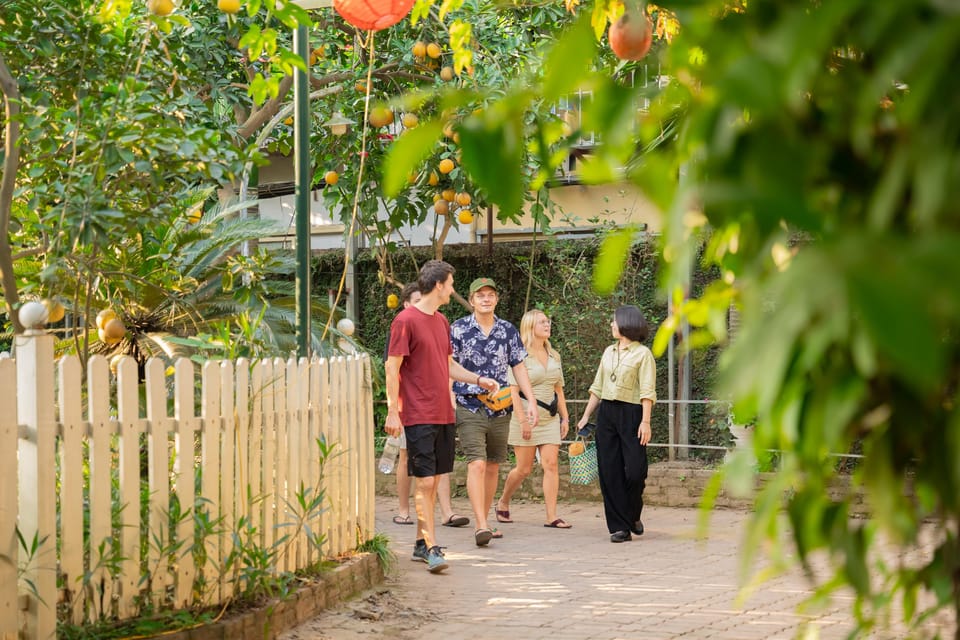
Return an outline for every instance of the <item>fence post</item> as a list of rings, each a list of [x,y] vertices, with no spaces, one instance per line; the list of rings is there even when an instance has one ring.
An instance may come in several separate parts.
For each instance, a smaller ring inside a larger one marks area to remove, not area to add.
[[[55,638],[57,590],[55,475],[55,450],[54,337],[36,329],[29,329],[15,338],[19,423],[26,432],[18,441],[19,477],[19,530],[29,546],[35,539],[39,542],[31,558],[31,549],[21,549],[20,560],[24,568],[24,584],[34,584],[35,593],[22,594],[25,638]]]
[[[19,626],[19,615],[17,581],[18,544],[15,533],[18,506],[17,455],[18,429],[16,387],[16,364],[6,353],[0,356],[0,398],[2,398],[4,410],[0,412],[0,473],[3,479],[0,483],[0,638],[16,638]]]

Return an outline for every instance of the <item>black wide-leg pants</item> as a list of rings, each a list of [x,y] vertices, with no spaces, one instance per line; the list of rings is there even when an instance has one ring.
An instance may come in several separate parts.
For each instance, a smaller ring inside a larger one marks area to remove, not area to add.
[[[639,443],[638,431],[643,415],[642,405],[618,401],[602,400],[598,408],[596,440],[600,483],[607,526],[610,533],[621,531],[631,531],[641,514],[643,506],[643,493],[648,470],[648,464],[646,446]]]

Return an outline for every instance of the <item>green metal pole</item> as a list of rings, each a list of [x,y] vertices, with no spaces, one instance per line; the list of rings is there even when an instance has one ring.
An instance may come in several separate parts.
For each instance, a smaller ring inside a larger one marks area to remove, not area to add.
[[[294,128],[295,216],[296,244],[296,283],[295,304],[296,310],[298,357],[309,357],[311,342],[310,309],[310,192],[312,173],[309,150],[310,125],[308,76],[306,72],[296,69],[294,77],[294,97],[295,101]],[[294,49],[296,54],[302,57],[305,63],[309,62],[308,30],[306,26],[298,26],[294,33]]]

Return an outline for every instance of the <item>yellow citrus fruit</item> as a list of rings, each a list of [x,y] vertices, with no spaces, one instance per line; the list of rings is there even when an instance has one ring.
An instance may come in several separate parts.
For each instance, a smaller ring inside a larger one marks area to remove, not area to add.
[[[285,125],[291,126],[294,124],[294,120],[293,116],[289,116],[283,121]]]
[[[575,456],[579,455],[583,453],[585,449],[583,442],[574,442],[569,445],[568,452],[569,456]]]
[[[427,45],[421,41],[417,41],[412,48],[412,52],[415,57],[420,58],[425,57],[427,50]]]
[[[447,215],[449,212],[449,202],[444,199],[439,199],[434,204],[434,209],[437,215]]]
[[[324,173],[324,180],[328,185],[332,186],[337,184],[339,180],[339,174],[335,171],[331,170]]]
[[[426,47],[426,55],[433,59],[438,59],[441,55],[442,51],[439,45],[436,43],[430,42]]]
[[[441,193],[435,193],[432,198],[433,202],[436,202],[442,199],[443,199]]]
[[[411,172],[408,176],[408,183],[410,184],[414,184],[417,182],[418,178],[418,174],[415,172]]]
[[[438,165],[438,170],[443,174],[448,174],[454,170],[455,166],[454,161],[448,158],[444,158],[446,159],[442,159]]]
[[[172,0],[147,0],[147,6],[149,11],[153,14],[159,16],[165,16],[169,15],[173,12],[175,7]]]
[[[442,198],[450,202],[454,201],[455,197],[455,191],[452,189],[444,189],[441,193]]]
[[[102,310],[97,314],[96,319],[96,324],[99,329],[104,329],[107,322],[114,319],[118,316],[112,308],[107,308]]]
[[[428,179],[428,184],[431,186],[436,186],[439,182],[439,178],[436,172],[431,172],[431,173]]]
[[[419,120],[416,114],[412,113],[405,113],[402,117],[402,123],[405,128],[410,129],[414,128],[419,124]]]
[[[356,91],[366,94],[366,84],[361,82],[357,82],[355,86]]]
[[[112,340],[114,341],[118,341],[123,338],[126,332],[126,329],[122,321],[117,318],[113,318],[104,325],[103,331],[108,343]]]
[[[452,137],[453,143],[459,145],[460,141],[460,136],[458,132],[454,132]]]
[[[442,80],[448,82],[452,80],[454,76],[454,71],[452,67],[448,66],[444,66],[441,70],[439,75]]]
[[[468,209],[461,209],[458,214],[458,221],[462,224],[469,224],[473,222],[474,218],[472,212]]]
[[[196,207],[189,212],[187,218],[191,224],[195,224],[199,223],[202,218],[202,211],[201,207]]]
[[[444,125],[443,131],[443,135],[448,138],[454,138],[455,133],[453,128],[454,124],[451,120]]]
[[[57,299],[45,299],[41,302],[46,308],[48,313],[47,322],[50,323],[56,323],[63,319],[65,315],[65,308]]]
[[[397,308],[399,305],[399,297],[395,294],[392,293],[387,296],[386,305],[388,308],[393,309]]]
[[[458,205],[466,207],[470,205],[472,201],[471,195],[465,192],[461,192],[456,194],[455,199]]]
[[[240,9],[240,0],[218,0],[217,6],[219,10],[225,13],[230,14],[237,14]]]
[[[372,109],[369,116],[369,121],[372,127],[378,128],[386,126],[390,124],[394,121],[394,114],[392,110],[384,106],[379,106]]]

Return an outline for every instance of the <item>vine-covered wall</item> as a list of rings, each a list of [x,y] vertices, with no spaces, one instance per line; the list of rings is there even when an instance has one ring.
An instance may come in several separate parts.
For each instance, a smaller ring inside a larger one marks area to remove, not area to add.
[[[600,241],[593,238],[585,240],[538,240],[534,249],[530,242],[496,243],[490,252],[486,245],[458,245],[444,248],[444,259],[455,267],[455,289],[466,299],[470,281],[480,276],[493,278],[501,289],[497,315],[517,325],[526,308],[541,307],[553,321],[552,343],[562,357],[568,399],[585,401],[603,349],[613,341],[609,325],[616,306],[633,303],[641,308],[655,331],[666,315],[666,305],[657,292],[657,260],[654,243],[639,243],[632,251],[619,286],[609,297],[598,296],[591,287],[593,265]],[[356,261],[359,291],[356,339],[373,354],[383,355],[385,336],[395,312],[386,307],[387,295],[400,292],[394,286],[380,284],[377,261],[368,255]],[[690,412],[690,444],[719,445],[729,442],[725,405],[692,404]],[[327,296],[327,289],[337,287],[343,266],[343,251],[333,251],[315,256],[312,286],[317,295]],[[696,351],[692,357],[691,398],[701,400],[710,398],[717,355],[715,351]],[[404,283],[415,279],[418,266],[432,257],[432,251],[426,248],[400,252],[392,256],[395,277]],[[654,442],[668,443],[668,405],[657,405],[653,417]],[[661,400],[668,399],[667,358],[658,358],[658,394]],[[691,287],[695,296],[717,274],[698,269]],[[452,321],[469,312],[455,300],[441,310]],[[571,403],[570,408],[573,423],[579,418],[583,404]],[[664,449],[653,449],[650,454],[656,459],[667,457]],[[383,397],[382,388],[377,391],[377,397]]]

